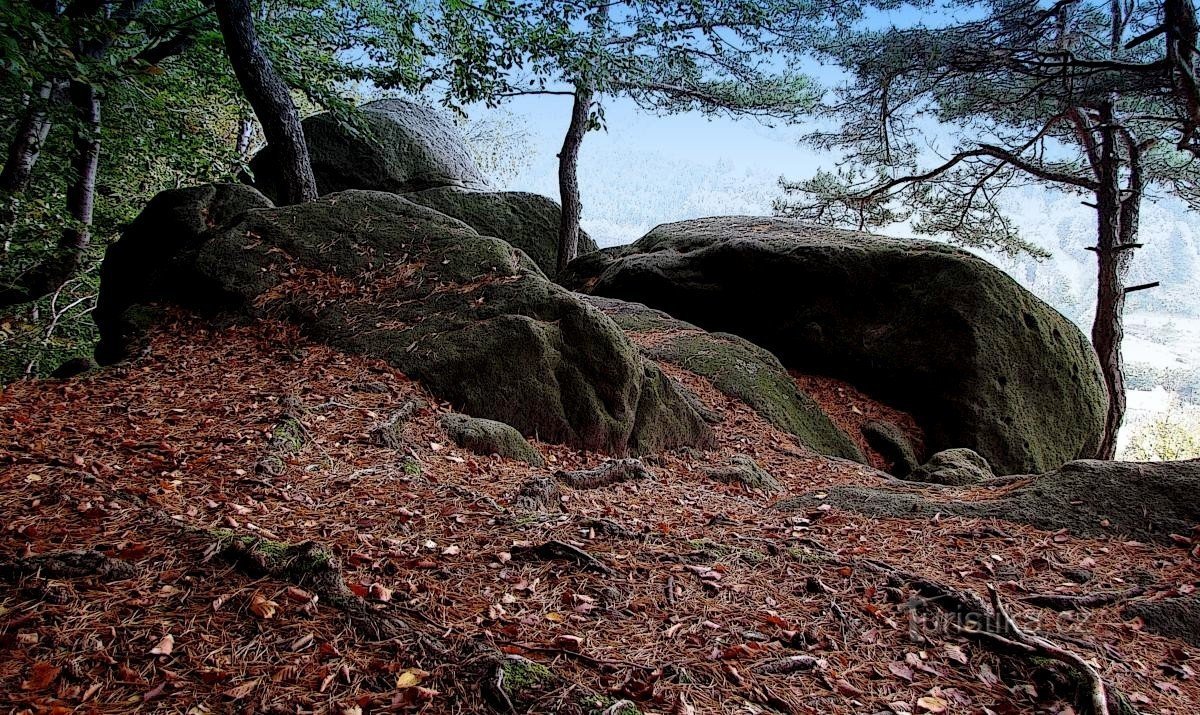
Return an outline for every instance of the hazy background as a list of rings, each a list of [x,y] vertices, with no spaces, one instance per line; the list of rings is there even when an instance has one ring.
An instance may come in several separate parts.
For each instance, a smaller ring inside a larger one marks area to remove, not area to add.
[[[602,247],[632,242],[659,223],[712,215],[733,214],[770,215],[779,177],[803,178],[834,161],[799,144],[806,127],[770,126],[751,120],[710,119],[696,113],[659,117],[638,112],[627,100],[606,103],[607,130],[588,134],[582,148],[579,171],[583,208],[582,225]],[[1122,437],[1128,455],[1130,439],[1151,420],[1178,422],[1200,441],[1200,239],[1196,218],[1177,199],[1147,201],[1140,228],[1144,248],[1137,252],[1130,283],[1161,281],[1163,287],[1131,294],[1127,311],[1125,349],[1129,366],[1130,414]],[[983,255],[1089,332],[1095,285],[1094,254],[1083,249],[1095,241],[1095,216],[1077,197],[1039,189],[1023,189],[1006,197],[1012,213],[1028,239],[1052,252],[1050,260],[1014,259],[990,252]],[[569,114],[569,97],[536,97],[519,99],[499,110],[472,110],[472,119],[500,123],[514,140],[507,165],[495,168],[502,187],[557,197],[556,156]],[[903,226],[888,232],[904,236]]]

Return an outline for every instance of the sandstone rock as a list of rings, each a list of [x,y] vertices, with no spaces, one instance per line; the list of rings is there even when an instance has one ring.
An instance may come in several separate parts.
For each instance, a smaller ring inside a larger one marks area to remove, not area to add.
[[[771,351],[788,367],[839,378],[912,415],[925,432],[927,450],[971,447],[1002,474],[1040,472],[1094,453],[1102,430],[1107,398],[1096,357],[1085,337],[1074,325],[986,261],[961,250],[930,241],[902,240],[814,227],[784,219],[725,216],[661,225],[632,245],[599,251],[576,259],[561,280],[566,285],[598,295],[647,304],[710,331],[731,331]]]

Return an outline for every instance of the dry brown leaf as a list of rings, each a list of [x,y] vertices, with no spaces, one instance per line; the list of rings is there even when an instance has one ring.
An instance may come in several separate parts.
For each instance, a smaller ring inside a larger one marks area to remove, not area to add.
[[[276,613],[279,606],[277,602],[265,598],[259,594],[255,593],[251,598],[249,609],[254,616],[265,620],[272,619]]]
[[[255,679],[229,689],[223,692],[224,696],[233,700],[237,700],[245,697],[251,693],[258,685],[258,679]]]
[[[174,645],[174,638],[172,634],[167,634],[152,648],[150,649],[149,654],[166,656],[172,653]]]
[[[32,666],[30,673],[29,678],[23,682],[21,686],[23,690],[36,691],[40,691],[45,689],[51,685],[57,678],[61,671],[61,669],[47,662],[39,661]]]

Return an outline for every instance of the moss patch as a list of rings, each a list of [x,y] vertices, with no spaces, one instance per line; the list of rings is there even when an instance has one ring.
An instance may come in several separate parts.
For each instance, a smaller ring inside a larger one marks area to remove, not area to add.
[[[796,436],[803,444],[822,454],[864,462],[862,453],[847,435],[834,425],[817,404],[799,390],[784,368],[771,353],[737,336],[721,333],[708,333],[694,326],[642,305],[592,296],[587,299],[607,314],[623,329],[632,332],[662,333],[663,337],[644,350],[650,358],[675,365],[708,379],[718,390],[749,405],[775,426]]]

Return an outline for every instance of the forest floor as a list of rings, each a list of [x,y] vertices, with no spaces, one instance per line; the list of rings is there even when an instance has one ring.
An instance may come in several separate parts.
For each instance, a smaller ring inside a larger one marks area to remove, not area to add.
[[[714,451],[681,450],[643,460],[653,476],[586,490],[556,483],[555,471],[596,467],[603,457],[541,442],[546,467],[470,454],[452,445],[437,423],[449,408],[384,364],[305,342],[290,327],[271,323],[215,330],[183,317],[155,333],[147,354],[122,365],[68,381],[20,382],[0,396],[0,706],[3,712],[266,712],[497,711],[649,713],[1073,713],[1079,710],[1051,663],[999,654],[940,618],[916,595],[919,582],[982,595],[993,584],[1021,626],[1079,654],[1145,713],[1195,713],[1200,687],[1188,663],[1197,648],[1149,633],[1121,615],[1121,604],[1059,612],[1026,604],[1030,594],[1089,595],[1149,585],[1145,599],[1190,593],[1200,575],[1186,548],[1111,539],[1086,539],[999,521],[874,519],[824,506],[804,515],[772,509],[779,500],[844,484],[886,485],[887,477],[866,466],[819,457],[692,373],[664,365],[720,417]],[[707,471],[737,455],[749,455],[784,486],[773,494],[715,481]],[[403,425],[403,448],[377,446],[371,431],[411,399],[423,403]],[[44,556],[70,550],[94,551],[89,563],[45,561]],[[909,573],[900,581],[881,574],[879,562]],[[987,498],[996,490],[976,489],[962,498]]]

